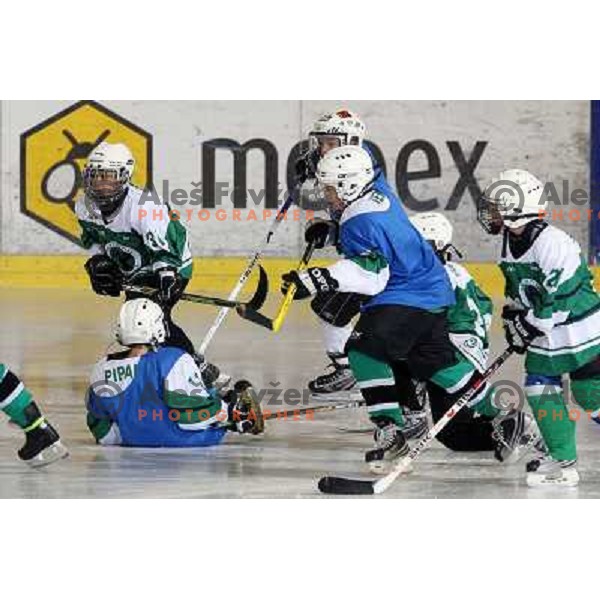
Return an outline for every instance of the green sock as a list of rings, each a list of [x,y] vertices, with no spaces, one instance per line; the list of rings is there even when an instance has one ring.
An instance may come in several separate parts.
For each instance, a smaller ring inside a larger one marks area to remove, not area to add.
[[[528,393],[527,398],[544,440],[548,448],[549,453],[555,460],[573,460],[577,459],[576,440],[576,423],[569,418],[568,410],[562,392],[549,391],[541,394]]]
[[[367,403],[368,414],[371,421],[376,422],[382,418],[394,422],[397,427],[401,428],[404,424],[404,418],[399,406],[394,376],[390,365],[385,362],[376,359],[356,350],[351,350],[348,355],[350,366],[363,396]]]

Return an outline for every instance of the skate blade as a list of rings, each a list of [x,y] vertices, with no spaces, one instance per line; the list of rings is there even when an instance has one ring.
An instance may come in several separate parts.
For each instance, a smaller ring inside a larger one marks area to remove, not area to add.
[[[560,487],[573,488],[578,486],[579,478],[577,471],[569,473],[563,473],[558,477],[549,477],[546,475],[537,475],[531,473],[527,475],[527,486],[534,488],[541,488]]]
[[[308,399],[312,402],[325,404],[329,403],[350,402],[358,401],[362,400],[362,396],[360,390],[352,390],[328,393],[329,394],[322,394],[311,393]]]
[[[47,466],[52,463],[67,457],[69,453],[66,447],[59,440],[47,448],[31,459],[24,461],[29,467],[36,468]]]
[[[365,426],[363,427],[337,427],[336,429],[342,433],[357,434],[362,434],[366,433],[373,434],[374,430],[375,430],[373,426]]]
[[[368,463],[368,467],[370,472],[376,475],[386,475],[392,472],[401,460],[405,459],[405,455],[394,462],[390,461],[375,461]],[[409,474],[413,472],[412,464],[402,470],[401,473],[402,475]]]

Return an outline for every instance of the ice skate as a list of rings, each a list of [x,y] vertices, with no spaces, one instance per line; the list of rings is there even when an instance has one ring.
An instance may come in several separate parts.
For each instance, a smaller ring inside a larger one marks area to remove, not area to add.
[[[366,452],[365,459],[370,471],[377,474],[385,474],[392,470],[397,460],[407,455],[409,451],[409,447],[403,434],[397,427],[395,423],[386,419],[381,419],[376,425],[374,434],[375,448]]]

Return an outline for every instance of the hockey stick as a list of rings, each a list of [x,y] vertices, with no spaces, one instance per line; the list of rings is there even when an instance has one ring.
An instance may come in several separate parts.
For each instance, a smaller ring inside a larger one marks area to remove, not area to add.
[[[274,318],[271,319],[252,307],[246,306],[238,307],[237,312],[243,318],[268,329],[274,332],[279,331],[288,313],[295,296],[296,290],[296,285],[292,283],[287,290],[284,298]],[[304,253],[298,265],[297,270],[300,270],[307,266],[315,248],[315,242],[311,242],[306,248]]]
[[[306,414],[334,411],[335,410],[355,408],[363,406],[367,403],[363,400],[356,400],[354,401],[341,402],[337,404],[317,405],[319,406],[289,409],[289,411],[293,416],[298,416]],[[282,411],[278,411],[264,416],[264,420],[269,420],[278,418]],[[288,409],[284,409],[283,411],[287,416]]]
[[[247,308],[251,311],[257,311],[262,307],[266,299],[268,292],[268,279],[265,271],[263,267],[259,264],[259,280],[255,291],[252,297],[248,302],[232,301],[216,297],[187,293],[182,293],[180,299],[185,301],[222,307],[231,308]],[[126,292],[140,294],[151,297],[158,293],[157,288],[146,286],[139,286],[132,284],[125,284],[122,289]]]
[[[507,348],[488,368],[469,390],[462,395],[433,427],[415,445],[406,457],[402,458],[388,475],[374,481],[359,480],[337,477],[325,476],[318,481],[318,488],[322,493],[333,494],[358,495],[370,495],[384,493],[400,475],[410,470],[413,462],[432,441],[456,415],[475,395],[486,382],[498,371],[513,353],[513,349]]]
[[[313,407],[308,407],[289,409],[284,409],[273,412],[266,406],[267,414],[263,413],[263,420],[266,421],[282,418],[282,413],[283,415],[283,419],[287,419],[288,414],[293,417],[309,414],[324,412],[328,412],[336,410],[356,408],[364,406],[366,402],[363,400],[358,400],[354,401],[342,402],[336,404],[321,405]],[[224,424],[219,427],[229,428],[229,424]]]
[[[278,211],[276,216],[267,233],[265,241],[254,254],[248,263],[235,286],[229,295],[228,301],[233,302],[235,301],[249,277],[252,271],[260,259],[264,251],[265,247],[269,244],[271,239],[279,225],[283,220],[290,206],[297,200],[301,186],[299,183],[292,189],[285,202]],[[199,352],[204,355],[208,346],[230,310],[236,304],[229,306],[224,306],[219,312],[212,325],[205,335],[199,347]]]

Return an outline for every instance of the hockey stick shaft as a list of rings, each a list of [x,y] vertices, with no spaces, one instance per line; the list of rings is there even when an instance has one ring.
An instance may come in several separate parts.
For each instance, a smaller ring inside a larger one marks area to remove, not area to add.
[[[296,291],[296,284],[291,284],[284,298],[276,316],[273,320],[273,324],[272,328],[274,332],[278,332],[282,325],[290,309],[294,299]],[[311,242],[307,247],[298,266],[298,270],[305,268],[308,264],[311,258],[315,248],[315,243]]]
[[[179,299],[185,301],[216,306],[233,308],[245,304],[241,302],[231,301],[225,299],[188,293],[182,293]],[[148,295],[149,296],[157,293],[157,289],[152,287],[131,285],[124,285],[122,289],[126,292]]]
[[[301,415],[335,411],[336,410],[350,409],[364,406],[367,403],[363,400],[355,400],[353,401],[342,402],[335,404],[322,405],[311,407],[278,409],[277,411],[273,411],[267,406],[263,412],[263,417],[264,421],[279,419],[285,420],[289,416],[293,418]],[[229,424],[225,424],[221,426],[229,429]]]
[[[177,298],[179,300],[222,307],[235,308],[249,308],[253,310],[258,310],[265,302],[268,291],[268,277],[263,267],[259,265],[259,278],[257,287],[251,299],[246,302],[232,301],[217,297],[184,292]],[[158,295],[159,291],[157,288],[148,286],[139,286],[134,284],[126,283],[123,287],[123,291],[135,294],[141,294],[150,297],[154,297]]]
[[[251,273],[263,254],[265,247],[269,244],[272,237],[284,218],[288,210],[297,197],[300,187],[298,184],[290,193],[284,204],[282,205],[268,231],[264,242],[251,258],[236,284],[230,293],[227,299],[232,302],[236,300],[239,294],[243,288]],[[230,307],[224,307],[219,312],[213,323],[205,335],[199,347],[199,352],[204,355],[207,348],[219,328],[229,312]]]
[[[276,412],[272,412],[264,417],[265,420],[270,420],[279,418],[279,417],[282,412],[286,414],[289,412],[294,416],[316,413],[329,412],[336,410],[356,408],[363,406],[367,403],[363,400],[356,400],[354,401],[348,401],[335,404],[321,405],[310,407],[287,409],[279,410]]]

